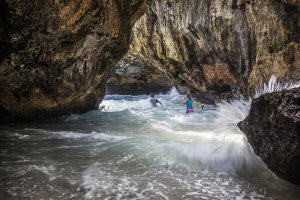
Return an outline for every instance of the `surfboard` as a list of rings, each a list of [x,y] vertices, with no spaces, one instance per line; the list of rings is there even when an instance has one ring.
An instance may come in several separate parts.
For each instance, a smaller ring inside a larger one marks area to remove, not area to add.
[[[192,105],[193,107],[198,108],[202,108],[203,110],[204,104],[200,103],[194,101]]]

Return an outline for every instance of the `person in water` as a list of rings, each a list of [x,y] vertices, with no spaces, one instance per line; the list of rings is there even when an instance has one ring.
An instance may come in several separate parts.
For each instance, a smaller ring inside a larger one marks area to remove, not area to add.
[[[194,99],[192,98],[190,93],[187,93],[186,97],[186,101],[183,97],[183,102],[182,100],[183,104],[187,105],[186,106],[186,114],[188,114],[192,112],[194,112],[192,104],[193,104]]]
[[[153,97],[155,96],[152,94],[151,93],[150,104],[151,102],[152,106],[157,107],[157,103],[161,104],[162,107],[163,105],[160,101]]]

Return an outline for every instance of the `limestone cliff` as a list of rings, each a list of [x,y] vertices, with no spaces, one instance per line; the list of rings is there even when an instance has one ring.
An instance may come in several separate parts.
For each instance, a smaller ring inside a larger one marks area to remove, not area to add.
[[[194,93],[212,103],[218,98],[231,97],[236,94],[247,94],[252,92],[255,87],[259,85],[261,81],[267,81],[273,73],[282,81],[291,79],[300,80],[300,66],[299,31],[300,5],[299,1],[287,0],[269,0],[263,1],[241,0],[167,0],[165,1],[153,1],[147,11],[136,23],[133,29],[133,38],[128,55],[135,61],[144,62],[138,58],[147,58],[147,63],[150,63],[162,72],[166,72],[172,77],[177,88],[183,93],[189,90]],[[128,58],[126,64],[129,65]]]
[[[132,76],[125,80],[121,77],[111,82],[112,86],[129,82],[134,84],[127,84],[128,88],[135,87],[134,82],[149,85],[150,82],[155,83],[158,79],[167,81],[166,87],[174,83],[181,93],[190,90],[209,102],[242,93],[246,94],[262,81],[268,80],[271,74],[277,75],[281,80],[292,79],[300,80],[299,19],[300,1],[290,0],[269,0],[263,1],[241,0],[152,0],[144,15],[147,6],[145,0],[55,0],[26,1],[16,0],[0,0],[0,115],[33,119],[46,118],[71,113],[80,113],[96,108],[105,94],[104,86],[119,59],[127,52],[130,38],[130,31],[133,25],[132,42],[128,54],[118,67],[125,69],[122,64],[129,66],[144,66],[142,77]],[[155,87],[159,88],[165,82],[161,81]],[[142,14],[143,17],[134,24]]]
[[[127,51],[129,43],[131,29],[135,22],[144,12],[147,5],[145,0],[52,0],[27,1],[21,0],[0,0],[0,109],[1,118],[6,116],[19,118],[34,119],[34,120],[58,116],[71,113],[81,113],[97,108],[105,94],[105,84],[109,76],[114,70],[114,66]]]
[[[155,93],[165,93],[174,87],[172,78],[170,77],[168,73],[161,71],[152,65],[151,61],[148,62],[146,58],[141,58],[141,55],[136,55],[133,57],[129,57],[133,55],[128,54],[116,65],[116,72],[114,76],[107,81],[106,88],[106,94],[124,94],[139,95]]]
[[[300,184],[300,170],[299,172],[300,164],[300,88],[289,90],[285,90],[263,95],[258,98],[253,100],[250,112],[246,119],[238,124],[240,128],[246,135],[249,142],[258,156],[261,157],[271,170],[275,172],[279,177],[297,184]]]

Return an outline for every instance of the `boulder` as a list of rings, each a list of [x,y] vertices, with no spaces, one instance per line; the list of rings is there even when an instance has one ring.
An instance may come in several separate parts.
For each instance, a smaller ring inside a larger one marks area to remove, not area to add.
[[[244,132],[247,137],[250,144],[253,148],[255,153],[262,159],[273,172],[281,178],[296,184],[300,184],[300,106],[300,88],[286,90],[265,94],[253,100],[249,115],[242,121],[238,123],[239,128]]]

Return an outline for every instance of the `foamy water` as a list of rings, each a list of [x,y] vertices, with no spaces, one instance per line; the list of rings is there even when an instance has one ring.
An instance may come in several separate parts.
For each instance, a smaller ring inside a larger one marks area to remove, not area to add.
[[[277,77],[274,75],[272,75],[268,83],[261,83],[261,85],[260,87],[256,89],[255,94],[255,98],[256,98],[263,94],[272,92],[279,91],[285,89],[290,89],[298,87],[300,87],[300,81],[295,82],[291,82],[285,83],[284,84],[277,81]]]
[[[149,105],[149,96],[112,95],[106,96],[99,111],[92,111],[82,115],[72,115],[53,120],[46,123],[17,125],[13,124],[2,126],[0,133],[1,137],[0,198],[5,199],[177,199],[297,199],[299,195],[299,187],[286,182],[274,175],[254,153],[243,133],[237,128],[236,123],[242,120],[248,113],[251,101],[242,99],[228,103],[224,102],[219,104],[215,107],[207,105],[204,109],[196,108],[194,113],[186,115],[185,108],[181,102],[182,97],[174,88],[169,94],[156,96],[165,106],[154,108]]]

